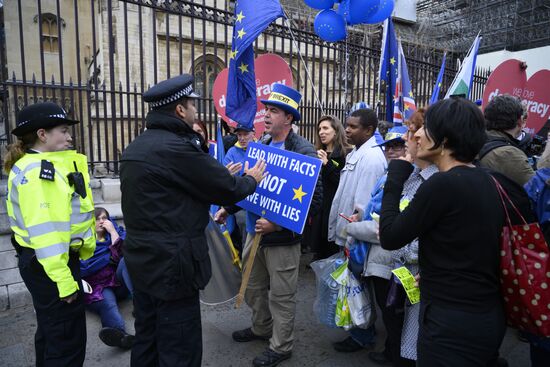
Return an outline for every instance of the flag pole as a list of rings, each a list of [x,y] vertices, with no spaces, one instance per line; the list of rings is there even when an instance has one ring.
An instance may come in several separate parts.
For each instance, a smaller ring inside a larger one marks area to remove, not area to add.
[[[299,48],[293,32],[291,28],[289,19],[287,14],[281,4],[281,8],[283,8],[283,12],[285,15],[284,21],[291,35],[294,46],[298,51],[299,56],[301,61],[305,68],[307,77],[310,82],[316,101],[319,106],[322,115],[325,115],[324,109],[322,104],[319,98],[313,81],[310,74],[309,69],[303,58],[300,48]]]
[[[345,44],[345,62],[344,69],[345,67],[344,76],[345,80],[344,93],[346,105],[348,102],[348,72],[349,58],[348,41],[347,37],[346,35]]]
[[[378,75],[377,98],[378,100],[376,104],[376,114],[378,115],[380,111],[379,112],[381,105],[381,76],[382,62],[387,60],[383,60],[385,52],[385,41],[387,36],[388,28],[388,24],[389,20],[386,19],[383,24],[383,30],[381,46],[380,62],[379,65]]]
[[[470,54],[471,50],[472,51],[475,44],[475,40],[480,36],[481,32],[481,30],[479,30],[477,35],[465,56],[462,61],[460,66],[452,82],[451,83],[449,88],[451,88],[454,84],[461,72],[463,67],[464,67],[464,62]],[[470,93],[470,90],[468,90],[468,93]],[[447,98],[446,95],[445,98]]]
[[[381,82],[379,78],[378,82],[377,95],[376,112],[377,116],[379,115],[379,111],[381,106],[381,98],[380,100],[381,92]]]
[[[236,299],[235,308],[239,308],[244,300],[244,297],[248,284],[252,268],[255,258],[262,236],[260,233],[256,233],[254,237],[250,252],[248,258],[244,267],[244,271],[241,284],[238,295],[237,294]]]
[[[471,92],[473,81],[474,76],[475,74],[475,70],[477,58],[477,54],[479,50],[479,43],[480,43],[482,39],[481,34],[481,30],[479,30],[477,35],[476,38],[479,38],[478,47],[476,51],[475,49],[476,54],[475,54],[472,68],[472,72],[471,76],[468,90],[468,94],[467,98],[470,99]],[[472,45],[472,49],[473,47],[475,45]]]

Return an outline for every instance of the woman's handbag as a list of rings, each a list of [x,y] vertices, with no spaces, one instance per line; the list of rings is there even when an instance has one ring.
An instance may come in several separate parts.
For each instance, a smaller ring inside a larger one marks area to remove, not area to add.
[[[403,309],[405,306],[407,297],[406,292],[403,286],[398,278],[393,274],[392,274],[389,281],[389,285],[386,302],[386,307],[392,309],[396,310]]]
[[[550,252],[538,223],[527,223],[499,182],[493,178],[500,196],[506,214],[506,223],[502,230],[501,239],[500,265],[501,275],[501,287],[506,308],[507,322],[511,326],[539,336],[550,337],[550,293],[549,289],[550,281],[550,265],[549,260]],[[508,205],[514,210],[523,223],[519,225],[512,225],[508,209]]]

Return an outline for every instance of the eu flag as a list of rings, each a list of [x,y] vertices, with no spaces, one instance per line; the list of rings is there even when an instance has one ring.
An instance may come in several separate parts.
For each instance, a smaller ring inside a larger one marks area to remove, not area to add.
[[[253,127],[257,104],[256,95],[256,81],[254,71],[254,55],[253,42],[271,22],[280,17],[284,17],[284,13],[278,0],[238,0],[235,5],[235,19],[228,77],[226,108],[226,113],[228,117],[244,126]]]
[[[433,92],[430,99],[429,104],[430,105],[438,101],[439,97],[440,89],[442,84],[442,80],[444,75],[446,59],[446,52],[443,57],[443,59],[441,67],[435,84]]]
[[[389,18],[384,21],[382,45],[379,72],[379,83],[385,80],[386,88],[386,121],[392,122],[393,120],[395,92],[397,85],[399,52],[398,49],[398,44],[392,20]]]

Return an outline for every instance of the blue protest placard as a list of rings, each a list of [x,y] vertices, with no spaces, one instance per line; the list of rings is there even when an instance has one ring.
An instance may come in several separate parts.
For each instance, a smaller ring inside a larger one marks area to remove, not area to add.
[[[249,143],[246,160],[251,168],[259,158],[266,161],[269,174],[257,187],[256,191],[245,199],[236,204],[246,210],[250,211],[271,221],[282,227],[301,234],[305,224],[321,168],[321,160],[307,156],[257,143]]]

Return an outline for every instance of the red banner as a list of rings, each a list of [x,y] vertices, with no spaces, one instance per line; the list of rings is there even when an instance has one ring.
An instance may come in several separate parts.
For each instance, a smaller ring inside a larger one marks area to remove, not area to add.
[[[496,96],[503,94],[509,94],[519,97],[526,108],[528,113],[527,127],[536,133],[540,131],[550,117],[550,75],[550,70],[540,70],[533,75],[527,80],[525,68],[520,60],[510,59],[500,64],[491,74],[486,84],[483,96],[483,106],[486,106],[490,100]]]
[[[264,122],[265,106],[259,101],[262,99],[268,99],[273,83],[280,83],[293,87],[292,73],[290,68],[284,59],[277,55],[273,54],[265,54],[256,58],[254,64],[255,70],[257,97],[257,109],[254,121],[256,136],[260,136],[264,130]],[[217,113],[232,126],[236,126],[236,122],[228,118],[225,113],[227,84],[228,80],[228,69],[224,68],[218,75],[214,82],[212,95]]]

